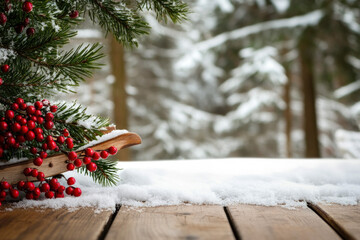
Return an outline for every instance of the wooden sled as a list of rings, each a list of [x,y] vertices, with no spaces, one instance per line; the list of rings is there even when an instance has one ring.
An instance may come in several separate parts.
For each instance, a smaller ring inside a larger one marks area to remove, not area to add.
[[[15,184],[19,181],[37,181],[37,179],[32,177],[28,177],[24,176],[23,171],[26,167],[33,168],[37,168],[40,172],[44,172],[45,176],[48,177],[60,174],[69,170],[66,169],[68,159],[65,154],[58,154],[45,158],[42,166],[36,166],[33,164],[33,160],[29,160],[17,163],[1,166],[0,167],[0,181],[2,180],[7,181],[11,184]],[[97,150],[105,150],[112,146],[114,146],[119,150],[141,143],[141,138],[135,133],[128,132],[108,140],[95,145],[91,146],[92,149]],[[105,134],[111,131],[106,131]]]

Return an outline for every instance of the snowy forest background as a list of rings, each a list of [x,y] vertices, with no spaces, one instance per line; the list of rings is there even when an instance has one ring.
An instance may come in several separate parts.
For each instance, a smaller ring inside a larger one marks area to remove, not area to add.
[[[122,49],[109,37],[104,39],[96,26],[86,22],[80,27],[78,36],[72,40],[72,46],[88,41],[103,42],[105,54],[104,66],[86,83],[81,86],[73,98],[88,106],[90,112],[110,117],[119,125],[139,134],[144,141],[141,145],[133,148],[131,154],[124,157],[136,160],[244,157],[344,157],[340,142],[344,137],[344,132],[338,133],[339,128],[358,132],[360,124],[360,1],[356,0],[209,0],[188,1],[192,13],[188,16],[189,20],[179,25],[159,24],[151,12],[143,16],[152,23],[151,35],[139,40],[139,49]]]

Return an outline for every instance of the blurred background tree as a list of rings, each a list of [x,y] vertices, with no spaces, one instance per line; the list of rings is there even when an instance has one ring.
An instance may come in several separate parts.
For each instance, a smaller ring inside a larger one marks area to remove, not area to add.
[[[360,117],[359,91],[360,87],[360,0],[321,0],[317,1],[263,0],[221,0],[215,1],[197,0],[188,2],[192,11],[187,22],[179,26],[160,24],[156,21],[156,16],[150,12],[144,15],[153,27],[150,35],[141,42],[139,49],[125,51],[125,65],[126,79],[119,85],[110,71],[104,75],[109,85],[95,97],[87,98],[94,102],[92,110],[110,114],[121,102],[112,100],[105,92],[120,91],[121,99],[127,99],[128,110],[123,106],[115,112],[127,119],[129,129],[137,132],[143,137],[143,144],[135,148],[131,158],[140,160],[163,159],[228,157],[250,156],[255,157],[341,157],[333,137],[337,129],[358,130]]]

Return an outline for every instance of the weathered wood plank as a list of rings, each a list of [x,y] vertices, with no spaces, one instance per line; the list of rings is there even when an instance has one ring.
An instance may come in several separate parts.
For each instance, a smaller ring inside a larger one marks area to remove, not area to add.
[[[329,205],[323,204],[310,204],[310,207],[326,221],[330,225],[345,239],[360,239],[360,205],[352,206],[344,206],[336,204]]]
[[[219,240],[234,239],[233,234],[222,206],[194,206],[182,205],[180,206],[167,206],[148,208],[137,208],[123,207],[122,206],[107,235],[106,240],[123,239],[129,240],[138,239],[214,239]]]
[[[47,240],[50,239],[55,240],[60,239],[73,240],[85,239],[87,240],[98,239],[108,221],[112,215],[112,211],[104,211],[100,213],[94,213],[94,210],[90,208],[85,208],[71,212],[66,209],[57,210],[47,209],[43,210],[37,209],[15,209],[11,211],[0,210],[0,239],[5,240],[41,239]]]
[[[334,230],[318,216],[314,212],[307,208],[288,209],[281,207],[272,207],[249,205],[238,205],[234,206],[230,206],[227,208],[231,219],[242,240],[271,239],[324,239],[328,240],[333,239],[340,239]]]

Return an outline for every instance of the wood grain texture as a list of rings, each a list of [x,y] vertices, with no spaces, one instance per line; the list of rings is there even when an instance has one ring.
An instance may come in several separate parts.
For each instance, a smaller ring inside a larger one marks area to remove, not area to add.
[[[352,206],[344,206],[336,204],[329,205],[325,204],[309,204],[312,209],[318,214],[330,225],[345,239],[360,239],[360,205]]]
[[[98,239],[109,219],[112,214],[112,211],[104,211],[97,214],[90,208],[84,208],[73,212],[70,212],[65,209],[56,210],[48,209],[44,210],[36,209],[16,209],[12,211],[0,211],[0,239],[5,240],[15,240],[31,239],[46,240],[50,239],[55,240],[61,239],[72,240],[82,240],[80,239],[93,240]]]
[[[234,239],[231,228],[227,220],[226,214],[221,206],[195,206],[181,205],[179,206],[167,206],[147,208],[136,208],[122,207],[115,219],[107,235],[106,240],[125,239],[127,240],[140,239],[214,239],[219,240]]]
[[[24,168],[28,167],[32,168],[34,167],[33,160],[22,162],[4,166],[0,166],[0,178],[6,180],[12,184],[16,183],[21,180],[27,181],[23,173]],[[137,134],[133,133],[126,133],[91,147],[95,150],[100,150],[109,148],[110,146],[114,146],[118,148],[118,150],[135,145],[141,143],[141,138]],[[67,157],[64,153],[46,158],[43,163],[40,167],[36,167],[39,171],[44,172],[47,177],[56,175],[67,171],[66,166]],[[29,181],[36,181],[36,178],[28,177]]]
[[[282,207],[272,207],[249,205],[238,205],[234,206],[229,206],[228,209],[231,221],[233,221],[236,228],[242,240],[273,239],[321,239],[327,240],[336,239],[340,239],[334,230],[318,216],[314,212],[308,208],[286,209]]]

